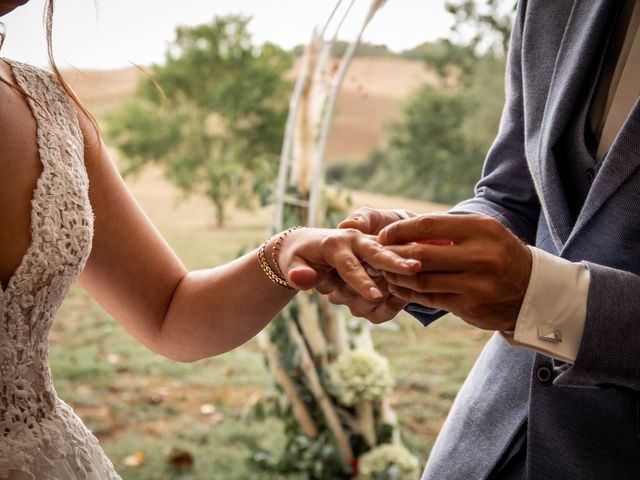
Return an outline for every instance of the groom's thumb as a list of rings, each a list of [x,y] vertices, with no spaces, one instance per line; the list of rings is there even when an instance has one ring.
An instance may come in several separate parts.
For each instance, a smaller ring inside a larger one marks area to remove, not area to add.
[[[356,229],[366,234],[375,234],[378,232],[373,232],[372,218],[370,218],[378,213],[375,210],[365,207],[359,209],[352,213],[345,219],[338,224],[338,228],[342,229],[351,228]]]
[[[292,259],[287,271],[287,279],[291,285],[300,290],[306,290],[314,288],[318,281],[319,277],[318,272],[308,265],[304,259],[296,256]]]

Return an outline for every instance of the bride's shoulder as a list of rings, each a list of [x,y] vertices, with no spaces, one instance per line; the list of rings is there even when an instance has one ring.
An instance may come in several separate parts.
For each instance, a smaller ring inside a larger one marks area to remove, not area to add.
[[[14,71],[18,70],[22,72],[27,72],[39,76],[51,78],[55,78],[55,76],[50,70],[31,64],[23,62],[19,60],[12,59],[5,57],[0,57],[3,69],[7,69],[10,71]]]
[[[1,72],[3,80],[7,80],[13,85],[18,87],[30,96],[45,99],[61,99],[67,96],[55,75],[50,71],[40,67],[22,62],[17,60],[9,59],[3,57],[0,62]]]

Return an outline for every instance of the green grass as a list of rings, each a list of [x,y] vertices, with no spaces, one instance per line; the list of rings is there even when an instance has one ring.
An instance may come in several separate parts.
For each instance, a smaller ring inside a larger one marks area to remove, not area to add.
[[[191,364],[179,364],[160,357],[138,344],[79,288],[74,288],[59,311],[51,335],[50,365],[58,394],[72,406],[99,438],[103,447],[124,479],[148,480],[173,479],[270,479],[267,474],[253,471],[247,462],[252,445],[278,452],[282,448],[284,437],[281,424],[275,419],[259,422],[247,415],[253,402],[267,394],[271,387],[271,377],[266,369],[262,355],[253,341],[227,354]],[[399,329],[374,329],[373,336],[376,348],[390,358],[398,383],[392,398],[407,446],[424,462],[459,387],[488,336],[448,316],[424,330],[412,319],[402,318]],[[253,214],[232,212],[228,229],[216,230],[210,227],[211,209],[199,198],[183,204],[175,204],[176,193],[150,172],[129,183],[152,219],[189,268],[205,268],[234,258],[240,250],[250,248],[264,238],[270,215],[264,211]],[[190,452],[194,459],[194,469],[184,472],[174,469],[168,462],[168,451],[173,448]],[[136,452],[143,452],[145,462],[136,467],[124,465],[123,459]],[[214,405],[215,414],[201,414],[201,405]]]

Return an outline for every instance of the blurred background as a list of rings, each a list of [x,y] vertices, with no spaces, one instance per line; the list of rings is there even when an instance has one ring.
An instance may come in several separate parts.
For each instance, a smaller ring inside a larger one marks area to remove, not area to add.
[[[254,247],[268,235],[273,216],[270,205],[289,98],[311,30],[328,16],[336,3],[323,0],[237,0],[232,2],[113,0],[105,1],[57,0],[53,40],[56,60],[72,87],[98,121],[113,156],[143,208],[190,269],[207,268],[225,262]],[[326,182],[349,191],[350,205],[408,209],[417,212],[439,211],[471,195],[487,151],[497,131],[504,95],[504,68],[514,0],[388,0],[368,27],[340,92],[326,155]],[[172,479],[309,478],[305,475],[261,470],[258,456],[281,451],[286,443],[286,426],[277,417],[255,413],[262,401],[273,393],[273,381],[259,347],[253,341],[226,355],[187,365],[170,362],[139,346],[79,288],[74,289],[59,312],[51,336],[51,368],[58,394],[71,405],[98,437],[124,479]],[[449,315],[425,330],[414,319],[401,315],[395,321],[372,331],[376,350],[389,358],[397,382],[390,400],[397,413],[405,445],[424,463],[457,391],[488,336]],[[44,0],[33,0],[4,18],[7,36],[2,56],[42,66],[48,64],[42,22]],[[342,55],[359,24],[346,24],[332,54]],[[353,18],[363,18],[370,2],[355,1]]]

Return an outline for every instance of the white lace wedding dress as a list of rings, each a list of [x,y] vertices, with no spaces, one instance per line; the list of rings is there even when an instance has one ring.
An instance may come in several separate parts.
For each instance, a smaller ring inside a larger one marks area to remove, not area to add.
[[[0,288],[0,479],[21,480],[111,480],[120,478],[98,444],[97,440],[67,405],[59,399],[52,383],[48,363],[48,333],[56,312],[84,265],[90,252],[93,232],[93,216],[88,196],[88,179],[84,164],[83,143],[74,108],[55,78],[46,72],[18,62],[8,61],[19,85],[30,98],[29,103],[37,124],[37,140],[43,169],[34,192],[32,203],[31,231],[32,241],[18,268],[4,289]]]

